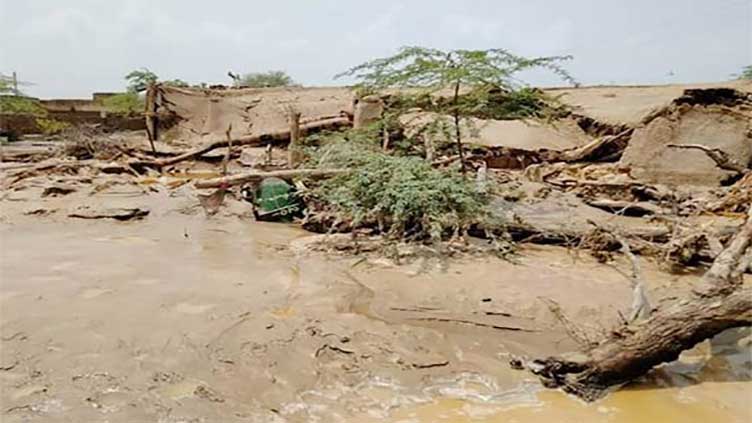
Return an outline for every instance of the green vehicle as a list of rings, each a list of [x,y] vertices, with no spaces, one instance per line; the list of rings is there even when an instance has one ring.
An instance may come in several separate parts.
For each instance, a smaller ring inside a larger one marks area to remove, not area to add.
[[[294,217],[300,215],[303,209],[303,205],[294,186],[282,179],[273,177],[264,179],[255,187],[244,187],[242,191],[243,197],[253,205],[253,212],[256,219],[260,221],[269,221],[290,220]]]

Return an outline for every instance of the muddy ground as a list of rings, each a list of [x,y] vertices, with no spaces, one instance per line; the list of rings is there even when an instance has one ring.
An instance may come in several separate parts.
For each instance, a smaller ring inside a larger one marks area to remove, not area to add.
[[[302,250],[310,234],[291,224],[254,222],[247,203],[230,198],[217,215],[208,218],[198,204],[195,190],[178,177],[141,178],[101,174],[90,181],[66,183],[76,190],[65,195],[49,186],[59,186],[61,180],[43,175],[26,180],[23,189],[6,190],[0,203],[0,340],[0,397],[2,421],[100,422],[367,421],[431,422],[436,421],[697,421],[749,422],[752,363],[749,333],[731,333],[684,354],[681,360],[652,372],[650,376],[598,403],[587,405],[555,391],[545,391],[531,375],[508,369],[509,354],[541,356],[578,349],[540,297],[556,300],[572,321],[596,333],[617,323],[619,313],[627,314],[631,298],[629,285],[622,273],[630,266],[620,258],[603,265],[585,252],[565,247],[524,245],[509,260],[469,255],[446,259],[428,258],[397,262],[377,255],[357,256]],[[651,297],[682,295],[700,278],[701,268],[671,275],[648,259],[643,266]],[[85,219],[69,215],[107,215],[116,207],[150,211],[146,217],[124,221],[103,218]]]

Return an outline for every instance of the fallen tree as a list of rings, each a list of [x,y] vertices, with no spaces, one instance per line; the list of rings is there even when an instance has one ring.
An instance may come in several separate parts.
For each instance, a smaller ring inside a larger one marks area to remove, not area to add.
[[[647,319],[627,323],[612,331],[608,337],[585,352],[583,357],[572,359],[551,357],[526,363],[526,367],[541,378],[544,385],[551,388],[560,388],[587,401],[594,401],[604,396],[611,390],[642,376],[659,364],[676,360],[681,352],[728,329],[752,325],[752,288],[743,284],[742,275],[752,260],[752,208],[750,208],[744,225],[739,229],[725,249],[720,253],[704,276],[700,285],[694,290],[689,298],[679,299],[665,299]]]
[[[130,165],[136,167],[155,167],[160,168],[177,164],[183,161],[190,160],[198,157],[218,148],[228,147],[231,142],[234,147],[245,146],[261,146],[271,144],[275,142],[286,141],[290,140],[291,132],[289,128],[281,131],[237,138],[217,140],[175,156],[165,158],[149,160],[138,159],[130,162]],[[311,122],[305,124],[301,124],[298,130],[302,132],[327,129],[336,129],[352,125],[348,117],[335,117]]]

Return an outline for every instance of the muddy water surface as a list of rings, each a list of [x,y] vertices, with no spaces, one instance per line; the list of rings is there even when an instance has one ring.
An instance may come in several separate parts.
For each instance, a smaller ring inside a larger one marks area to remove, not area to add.
[[[748,421],[752,418],[752,367],[748,334],[737,333],[699,347],[639,383],[594,404],[585,404],[559,393],[545,390],[525,373],[510,370],[506,364],[509,354],[545,355],[576,349],[537,297],[553,297],[574,320],[589,328],[608,327],[629,304],[629,286],[614,269],[554,248],[525,248],[514,263],[482,257],[443,261],[429,259],[397,265],[386,260],[295,254],[288,247],[290,241],[308,234],[284,225],[252,223],[232,217],[166,213],[131,223],[20,218],[3,224],[0,234],[0,337],[1,421],[216,422],[249,421],[525,422]],[[682,294],[697,277],[665,275],[646,262],[645,269],[652,295]]]

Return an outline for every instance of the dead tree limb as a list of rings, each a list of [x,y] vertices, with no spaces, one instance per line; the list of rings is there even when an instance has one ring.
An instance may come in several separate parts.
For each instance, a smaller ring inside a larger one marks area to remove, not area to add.
[[[647,296],[645,284],[640,264],[638,259],[632,252],[629,245],[625,239],[619,235],[615,235],[621,246],[621,251],[629,260],[632,266],[632,271],[630,279],[631,287],[633,291],[633,300],[629,318],[629,322],[633,322],[639,319],[644,319],[648,318],[652,310],[650,303]]]
[[[138,161],[130,164],[137,166],[149,166],[159,168],[176,164],[184,161],[193,159],[218,148],[228,147],[229,143],[227,139],[214,141],[181,154],[171,157],[149,161]],[[233,145],[238,146],[261,146],[269,144],[275,141],[289,141],[291,133],[289,129],[280,131],[265,134],[242,137],[232,140]],[[332,128],[332,129],[350,125],[350,121],[345,117],[336,117],[308,123],[300,126],[300,130],[305,131]]]
[[[704,276],[701,284],[687,299],[665,299],[648,319],[635,322],[617,328],[595,347],[586,351],[583,357],[572,359],[552,357],[527,363],[527,368],[540,377],[546,387],[560,388],[587,401],[593,401],[606,395],[609,391],[644,375],[657,365],[676,360],[681,352],[728,329],[752,325],[752,287],[743,286],[742,273],[749,265],[752,256],[749,252],[752,235],[752,207],[748,212],[747,220],[736,233],[726,248],[720,253]]]
[[[747,171],[747,166],[740,163],[723,150],[716,148],[710,148],[706,146],[698,144],[668,144],[667,147],[681,149],[693,149],[700,150],[706,154],[720,169],[733,171],[740,173]]]
[[[219,178],[200,180],[195,183],[197,189],[226,187],[254,182],[258,182],[265,178],[271,177],[286,178],[302,177],[315,178],[325,178],[335,176],[351,171],[347,169],[292,169],[290,170],[283,170],[264,172],[256,172],[242,173]]]
[[[629,128],[615,135],[603,137],[592,141],[582,146],[568,150],[560,151],[552,151],[546,161],[560,161],[567,162],[590,161],[601,161],[605,158],[613,159],[618,158],[627,146],[632,134],[633,129]]]

